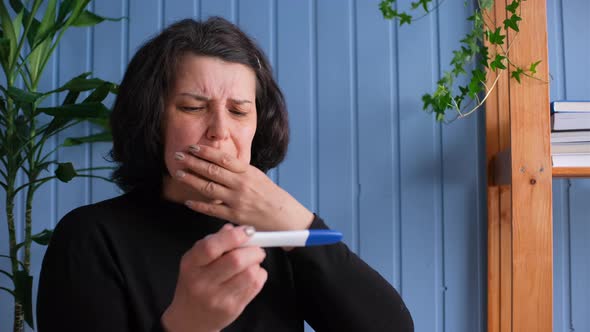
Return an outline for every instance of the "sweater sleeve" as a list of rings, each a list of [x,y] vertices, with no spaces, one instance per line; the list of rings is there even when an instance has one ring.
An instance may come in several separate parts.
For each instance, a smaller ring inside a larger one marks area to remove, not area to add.
[[[371,331],[410,332],[414,330],[412,318],[398,292],[378,273],[370,267],[355,254],[342,242],[334,245],[298,248],[291,250],[288,254],[292,266],[299,310],[303,313],[305,320],[318,332],[341,331]],[[329,228],[317,215],[309,228],[314,229],[325,229]]]
[[[48,331],[131,331],[123,288],[124,281],[110,250],[108,240],[100,229],[100,225],[92,220],[93,216],[75,210],[62,219],[55,230],[43,260],[39,284],[37,304],[37,319],[39,331],[43,332]]]

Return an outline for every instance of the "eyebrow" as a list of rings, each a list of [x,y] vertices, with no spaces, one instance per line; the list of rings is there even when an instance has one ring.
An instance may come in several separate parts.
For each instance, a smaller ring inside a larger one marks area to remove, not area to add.
[[[212,99],[211,98],[201,95],[192,93],[188,93],[184,92],[186,93],[181,93],[180,95],[188,96],[200,101],[209,101]],[[229,100],[233,103],[240,105],[243,104],[251,104],[253,103],[249,100],[245,100],[237,99],[230,98]]]

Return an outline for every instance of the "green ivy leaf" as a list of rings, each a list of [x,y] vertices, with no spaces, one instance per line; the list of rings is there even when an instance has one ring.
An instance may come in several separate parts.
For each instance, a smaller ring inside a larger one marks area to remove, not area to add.
[[[523,68],[518,67],[516,70],[512,71],[511,76],[512,77],[517,80],[518,83],[521,83],[521,74],[522,74],[525,72],[521,69]]]
[[[514,13],[511,17],[505,20],[504,21],[504,29],[507,30],[510,28],[515,31],[518,32],[519,32],[518,22],[522,20],[523,19],[519,16],[515,14]]]
[[[57,164],[59,165],[55,172],[56,177],[61,181],[66,183],[73,179],[77,174],[72,163],[70,162],[66,162],[68,163],[61,163]]]
[[[537,73],[536,68],[541,62],[541,60],[538,61],[531,64],[529,70],[532,73],[530,74],[535,74]]]
[[[504,40],[506,36],[501,34],[501,28],[499,27],[493,32],[488,31],[490,30],[486,30],[487,37],[491,44],[496,45],[502,45],[504,44]]]
[[[512,14],[516,14],[516,10],[517,10],[520,4],[520,1],[513,0],[513,2],[509,5],[506,6],[506,10],[511,12]]]
[[[497,53],[494,59],[495,60],[490,63],[490,68],[495,71],[497,69],[504,69],[508,68],[504,65],[503,61],[507,58],[505,56],[498,54]]]
[[[392,3],[393,5],[394,0],[384,0],[380,2],[379,7],[381,12],[385,19],[393,19],[397,14],[391,7]]]
[[[428,13],[429,12],[428,5],[432,0],[418,0],[417,2],[413,2],[411,3],[411,7],[412,9],[416,9],[421,6],[422,6],[424,11]]]
[[[412,16],[405,13],[401,13],[400,15],[399,13],[400,25],[401,27],[404,23],[411,24],[412,20]]]

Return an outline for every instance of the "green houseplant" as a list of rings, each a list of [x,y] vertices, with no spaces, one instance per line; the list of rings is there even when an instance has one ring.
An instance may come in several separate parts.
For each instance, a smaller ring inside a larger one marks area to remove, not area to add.
[[[525,0],[513,0],[505,7],[507,15],[505,20],[497,22],[487,14],[494,4],[494,0],[476,0],[477,6],[473,14],[466,19],[472,23],[472,30],[460,41],[461,47],[453,52],[450,70],[445,71],[437,83],[436,90],[431,94],[427,93],[422,96],[423,109],[436,114],[436,121],[444,121],[446,112],[450,111],[456,115],[455,119],[468,116],[483,106],[490,93],[495,87],[500,75],[505,72],[509,72],[511,77],[520,83],[523,76],[535,79],[536,69],[540,61],[535,62],[527,65],[514,63],[510,58],[509,53],[511,46],[517,38],[521,21],[521,5]],[[444,0],[438,1],[428,0],[417,0],[410,3],[410,8],[406,11],[397,8],[395,0],[382,0],[378,6],[384,18],[397,20],[400,25],[409,24],[423,17],[443,4]],[[495,80],[487,82],[487,75],[490,71],[497,74]],[[460,76],[465,79],[466,84],[462,85],[457,83]],[[417,19],[410,13],[423,12]],[[511,41],[507,42],[509,34]]]
[[[75,177],[101,177],[90,173],[99,168],[77,169],[71,163],[52,160],[55,150],[47,152],[44,148],[48,139],[68,128],[82,122],[88,121],[101,128],[102,132],[90,136],[65,139],[57,148],[111,140],[108,124],[109,110],[103,103],[108,95],[116,92],[117,85],[97,78],[91,78],[89,73],[78,75],[57,89],[45,92],[38,91],[39,81],[52,54],[67,29],[71,27],[91,27],[106,19],[86,10],[90,0],[32,1],[9,0],[0,2],[0,62],[5,80],[0,86],[0,185],[5,194],[5,213],[9,242],[9,253],[0,253],[0,259],[10,260],[10,271],[0,269],[0,273],[12,280],[12,285],[0,289],[14,298],[14,331],[24,331],[24,322],[34,329],[31,303],[33,280],[30,272],[31,246],[34,242],[45,246],[49,241],[52,231],[46,230],[38,234],[31,234],[33,198],[37,189],[52,179],[68,182]],[[19,242],[15,233],[15,200],[18,195],[24,195],[25,220],[24,241]],[[46,97],[59,93],[63,96],[63,102],[51,107],[40,107]],[[16,180],[21,173],[24,179],[22,184]]]

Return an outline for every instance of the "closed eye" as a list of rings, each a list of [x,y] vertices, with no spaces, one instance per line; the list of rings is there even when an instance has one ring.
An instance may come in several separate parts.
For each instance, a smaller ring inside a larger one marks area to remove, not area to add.
[[[243,116],[247,115],[247,112],[244,112],[236,110],[230,110],[231,113],[237,116]]]
[[[199,111],[205,109],[205,107],[194,107],[180,106],[179,109],[186,112],[194,112]]]

